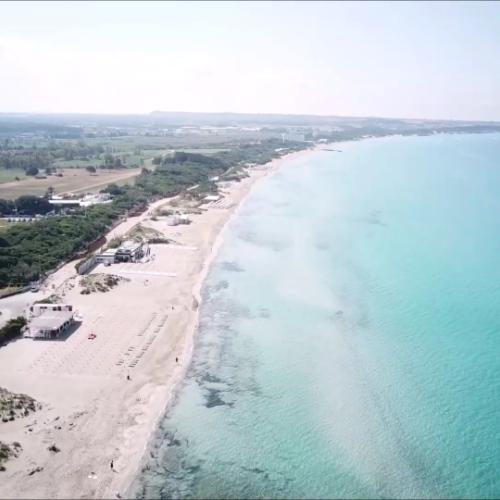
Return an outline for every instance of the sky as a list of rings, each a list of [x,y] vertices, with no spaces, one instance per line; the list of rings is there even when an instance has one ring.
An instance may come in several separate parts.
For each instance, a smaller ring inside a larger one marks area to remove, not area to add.
[[[0,112],[148,113],[154,110],[173,111],[273,113],[476,120],[500,120],[500,2],[94,2],[2,2],[0,6]]]

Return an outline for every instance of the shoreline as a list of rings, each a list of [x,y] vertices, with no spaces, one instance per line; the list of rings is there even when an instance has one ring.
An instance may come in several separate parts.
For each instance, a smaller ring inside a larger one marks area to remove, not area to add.
[[[100,265],[90,274],[103,273],[120,275],[127,282],[104,294],[81,295],[73,263],[67,263],[47,279],[42,295],[47,295],[56,289],[65,302],[73,303],[84,317],[83,325],[64,342],[46,343],[23,339],[12,343],[0,350],[0,385],[11,391],[25,393],[40,401],[45,407],[32,416],[3,424],[0,430],[0,440],[6,442],[18,441],[24,446],[20,457],[7,462],[0,486],[0,497],[21,498],[52,498],[56,497],[115,498],[130,492],[160,422],[173,403],[190,364],[199,326],[199,313],[203,284],[223,242],[225,231],[258,181],[273,174],[290,161],[320,149],[316,147],[287,154],[264,165],[245,169],[250,176],[226,186],[224,198],[230,204],[224,207],[210,206],[200,214],[193,216],[191,225],[164,229],[165,220],[154,221],[147,216],[156,208],[172,201],[168,198],[151,203],[144,215],[128,219],[108,233],[108,239],[125,232],[138,222],[143,222],[180,240],[182,245],[155,245],[153,261],[145,264],[116,264],[107,268]],[[130,368],[115,362],[120,356],[138,353],[136,364]],[[47,442],[59,446],[62,453],[47,453]],[[90,342],[86,337],[89,330],[98,332],[98,339]],[[39,298],[32,294],[20,298],[35,300]],[[127,373],[131,373],[131,381],[123,382]],[[114,460],[115,468],[110,470],[110,460]],[[174,270],[180,273],[165,273]]]
[[[224,241],[224,236],[230,223],[237,217],[243,205],[250,195],[256,184],[263,179],[271,177],[280,169],[283,163],[316,151],[322,148],[315,148],[303,150],[285,155],[280,158],[264,164],[259,171],[264,173],[254,179],[250,179],[248,187],[226,219],[222,224],[216,235],[210,251],[205,258],[202,269],[193,288],[193,296],[198,305],[193,316],[193,324],[186,336],[188,337],[188,345],[186,346],[187,362],[178,379],[173,382],[166,397],[164,407],[155,420],[148,438],[144,445],[143,453],[137,465],[135,473],[128,478],[124,490],[126,498],[132,498],[131,494],[134,482],[137,478],[145,456],[153,441],[160,421],[164,418],[173,405],[190,366],[197,336],[199,331],[200,309],[202,305],[202,298],[201,293],[206,279]]]

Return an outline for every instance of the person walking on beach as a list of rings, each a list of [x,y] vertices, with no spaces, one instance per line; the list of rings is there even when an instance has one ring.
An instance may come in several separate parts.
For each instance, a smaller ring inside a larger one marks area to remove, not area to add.
[[[178,357],[175,358],[176,362],[177,364],[178,362]]]
[[[114,462],[115,461],[111,460],[110,467],[113,472],[114,470]]]

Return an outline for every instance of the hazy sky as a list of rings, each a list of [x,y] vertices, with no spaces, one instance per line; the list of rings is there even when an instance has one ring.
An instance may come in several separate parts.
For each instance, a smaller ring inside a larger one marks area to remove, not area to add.
[[[479,119],[500,120],[500,2],[351,2],[140,2],[32,2],[0,2],[0,112],[81,112],[146,113],[153,110],[297,113],[428,118]]]

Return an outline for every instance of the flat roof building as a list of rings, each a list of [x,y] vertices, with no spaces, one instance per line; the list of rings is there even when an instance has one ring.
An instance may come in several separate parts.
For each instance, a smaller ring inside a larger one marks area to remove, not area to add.
[[[132,262],[137,260],[143,257],[144,253],[143,246],[143,242],[125,241],[116,251],[115,257],[115,261],[120,262]]]
[[[116,262],[116,256],[118,249],[116,248],[110,248],[95,256],[98,263],[102,263],[106,265],[112,264]]]
[[[69,304],[50,303],[46,303],[40,302],[41,303],[36,303],[30,306],[29,310],[32,316],[38,316],[47,311],[69,311],[69,312],[73,311],[73,306]]]
[[[35,339],[56,339],[74,323],[74,315],[73,311],[65,310],[47,310],[32,319],[29,323],[25,337],[29,337]]]

